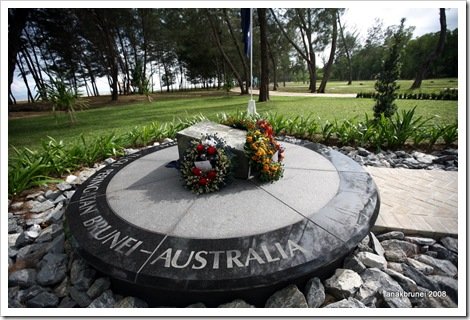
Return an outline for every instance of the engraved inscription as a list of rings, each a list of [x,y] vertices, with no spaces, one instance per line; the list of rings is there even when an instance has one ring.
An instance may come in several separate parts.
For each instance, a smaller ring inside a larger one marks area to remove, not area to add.
[[[182,249],[168,248],[151,261],[150,264],[160,266],[167,268],[174,268],[178,269],[189,268],[197,270],[209,267],[213,269],[227,268],[227,269],[248,267],[252,264],[262,264],[275,262],[280,260],[293,258],[300,254],[307,256],[310,252],[292,240],[288,240],[284,247],[278,242],[268,248],[268,245],[262,245],[261,249],[249,248],[244,251],[238,250],[214,251],[192,251],[184,253]]]

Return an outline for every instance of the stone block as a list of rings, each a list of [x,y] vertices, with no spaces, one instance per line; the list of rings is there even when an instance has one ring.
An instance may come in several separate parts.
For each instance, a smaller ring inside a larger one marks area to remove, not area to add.
[[[233,128],[223,125],[208,121],[203,121],[178,132],[176,136],[178,143],[178,147],[179,159],[182,160],[187,149],[189,147],[192,140],[198,140],[208,134],[213,134],[217,133],[218,136],[224,140],[233,154],[236,165],[233,173],[235,178],[246,179],[250,178],[251,174],[250,172],[249,159],[245,156],[244,149],[246,138],[246,131]]]

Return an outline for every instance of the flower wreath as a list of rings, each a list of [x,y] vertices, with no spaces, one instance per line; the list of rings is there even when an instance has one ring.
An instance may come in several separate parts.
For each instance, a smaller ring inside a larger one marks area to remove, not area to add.
[[[227,183],[228,174],[230,173],[231,163],[230,158],[226,150],[225,141],[216,135],[208,135],[202,137],[200,141],[193,140],[190,145],[185,154],[180,169],[183,178],[185,182],[185,186],[197,194],[207,193],[217,191]]]
[[[282,162],[284,158],[284,148],[275,139],[273,135],[273,128],[267,120],[258,120],[253,128],[248,128],[245,147],[245,152],[250,161],[252,168],[259,173],[259,180],[266,182],[271,182],[279,180],[283,175],[284,170]],[[277,162],[273,158],[277,151]]]

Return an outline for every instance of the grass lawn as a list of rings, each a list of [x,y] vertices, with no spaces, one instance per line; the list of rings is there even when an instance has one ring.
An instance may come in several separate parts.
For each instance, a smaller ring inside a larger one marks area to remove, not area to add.
[[[399,80],[398,83],[400,86],[399,93],[437,93],[447,88],[458,88],[458,82],[457,78],[445,78],[441,79],[432,79],[424,80],[420,89],[418,90],[409,90],[414,80]],[[375,91],[374,87],[375,81],[373,80],[362,80],[358,81],[353,81],[351,85],[347,85],[347,81],[328,81],[326,88],[326,93],[348,93],[371,92]],[[281,82],[278,91],[291,92],[308,92],[308,83],[293,82],[291,83],[286,83],[286,87],[283,87]],[[318,81],[317,85],[319,85],[321,81]]]
[[[148,124],[154,121],[163,122],[171,121],[178,118],[185,118],[200,114],[215,120],[217,114],[222,112],[231,113],[237,111],[245,111],[250,96],[226,95],[222,92],[217,95],[179,95],[175,94],[165,95],[160,95],[152,102],[146,102],[112,105],[108,107],[96,108],[78,111],[76,115],[79,122],[74,125],[69,125],[66,115],[60,115],[58,125],[51,114],[26,118],[12,119],[8,120],[8,144],[17,147],[28,147],[36,150],[44,140],[49,136],[67,143],[78,139],[79,135],[90,136],[97,136],[112,132],[122,133],[136,126]],[[372,107],[375,102],[371,99],[310,97],[272,97],[269,102],[257,103],[258,112],[276,112],[287,116],[308,115],[330,121],[356,118],[363,119],[366,112],[372,117]],[[398,110],[407,110],[417,106],[416,114],[427,118],[432,117],[434,122],[443,124],[454,123],[457,118],[457,101],[415,100],[397,100]],[[9,147],[9,155],[13,151]]]

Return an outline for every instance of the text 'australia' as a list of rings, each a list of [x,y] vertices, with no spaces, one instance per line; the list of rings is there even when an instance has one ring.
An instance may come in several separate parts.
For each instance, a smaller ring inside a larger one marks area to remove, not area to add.
[[[256,249],[250,248],[243,250],[207,251],[203,250],[199,251],[189,251],[178,249],[168,248],[151,261],[151,265],[159,265],[168,268],[178,268],[176,269],[190,268],[195,270],[208,268],[215,269],[224,268],[231,269],[235,267],[242,268],[248,267],[253,263],[261,265],[267,263],[271,263],[285,259],[293,258],[298,254],[302,254],[307,257],[309,251],[293,241],[289,240],[284,247],[278,242],[271,246],[263,245]]]

